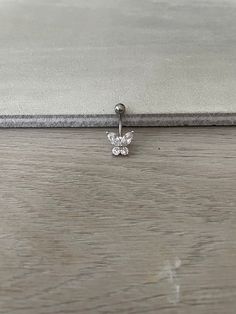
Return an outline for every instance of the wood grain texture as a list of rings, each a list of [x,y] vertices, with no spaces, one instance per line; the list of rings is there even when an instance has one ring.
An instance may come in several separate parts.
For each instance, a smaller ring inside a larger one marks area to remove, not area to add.
[[[130,114],[157,113],[199,113],[236,112],[236,42],[235,38],[236,28],[236,0],[50,0],[0,0],[0,115],[51,114],[113,114],[113,105],[119,102],[128,104]]]
[[[115,313],[208,314],[234,314],[236,310],[236,199],[235,191],[236,177],[236,128],[150,128],[136,130],[136,136],[129,158],[113,158],[103,129],[69,129],[0,130],[0,201],[0,314],[72,314]]]

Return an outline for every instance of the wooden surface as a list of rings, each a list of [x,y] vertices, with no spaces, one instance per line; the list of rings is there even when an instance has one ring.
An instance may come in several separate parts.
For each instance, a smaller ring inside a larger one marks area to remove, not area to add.
[[[0,314],[60,314],[107,313],[216,314],[234,314],[236,310],[236,151],[236,128],[141,128],[136,130],[136,136],[129,158],[114,158],[110,155],[111,147],[107,141],[104,129],[69,129],[0,130],[0,136],[0,295]]]
[[[0,0],[0,115],[34,114],[113,114],[113,105],[119,102],[128,104],[130,114],[157,113],[236,112],[236,0],[230,0],[19,0]]]

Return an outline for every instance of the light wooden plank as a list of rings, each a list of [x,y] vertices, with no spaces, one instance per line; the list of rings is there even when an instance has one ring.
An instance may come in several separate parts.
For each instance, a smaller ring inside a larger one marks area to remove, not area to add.
[[[4,314],[107,313],[216,314],[234,314],[236,307],[236,196],[235,192],[236,176],[236,128],[136,128],[136,136],[129,158],[113,158],[110,153],[111,148],[106,138],[104,129],[0,130],[0,201],[0,313]]]
[[[235,39],[236,27],[236,0],[78,0],[0,0],[0,114],[112,114],[115,103],[122,102],[128,104],[130,114],[157,113],[173,113],[236,112],[236,43]]]

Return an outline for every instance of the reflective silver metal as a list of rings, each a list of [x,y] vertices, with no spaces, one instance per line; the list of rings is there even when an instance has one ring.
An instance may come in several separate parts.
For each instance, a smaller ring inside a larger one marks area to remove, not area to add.
[[[127,147],[131,142],[133,138],[134,134],[134,131],[127,132],[123,137],[122,134],[122,118],[126,110],[126,106],[120,103],[115,106],[115,111],[116,113],[119,117],[119,127],[118,136],[116,133],[112,132],[107,132],[107,136],[112,145],[113,145],[112,154],[116,156],[120,155],[124,156],[128,155],[129,151],[128,147]]]
[[[115,106],[115,111],[116,113],[121,115],[125,113],[126,108],[124,104],[120,103]]]

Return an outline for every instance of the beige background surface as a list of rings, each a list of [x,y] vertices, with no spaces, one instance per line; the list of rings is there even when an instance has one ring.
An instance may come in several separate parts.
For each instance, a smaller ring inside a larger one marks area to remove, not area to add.
[[[164,0],[0,0],[0,114],[102,114],[112,113],[114,104],[121,101],[128,105],[130,113],[191,112],[236,112],[236,0],[173,0]]]
[[[111,146],[108,142],[104,129],[1,130],[0,135],[0,305],[0,314],[175,314],[235,314],[236,310],[236,164],[236,128],[159,128],[135,129],[136,136],[128,158],[116,158],[111,156]]]

